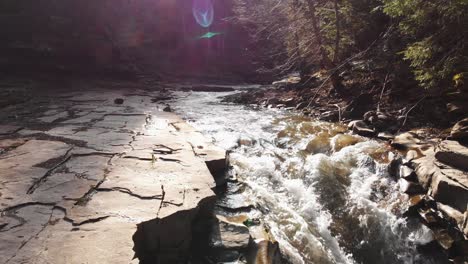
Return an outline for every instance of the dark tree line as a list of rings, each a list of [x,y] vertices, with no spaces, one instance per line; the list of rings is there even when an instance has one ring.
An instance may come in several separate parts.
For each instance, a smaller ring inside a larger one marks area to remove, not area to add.
[[[468,49],[465,45],[468,35],[468,1],[464,0],[445,1],[441,0],[262,0],[256,1],[236,0],[235,10],[237,22],[242,24],[251,34],[251,46],[257,53],[264,54],[266,58],[257,55],[258,62],[263,70],[275,74],[285,74],[294,70],[300,72],[303,77],[320,70],[326,72],[336,91],[340,91],[341,85],[340,72],[353,61],[364,59],[374,65],[371,70],[381,69],[385,72],[392,72],[394,80],[408,76],[422,87],[429,89],[452,86],[455,82],[459,84],[463,82],[463,74],[468,71]]]

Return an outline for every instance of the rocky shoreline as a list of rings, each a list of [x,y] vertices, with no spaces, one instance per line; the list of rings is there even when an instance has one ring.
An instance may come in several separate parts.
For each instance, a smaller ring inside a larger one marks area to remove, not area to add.
[[[7,99],[2,105],[0,132],[0,232],[3,238],[0,244],[0,263],[35,262],[66,263],[184,263],[188,260],[197,263],[237,261],[253,263],[282,263],[277,244],[268,235],[263,225],[254,219],[248,219],[234,208],[225,215],[230,205],[223,206],[220,197],[231,190],[227,184],[240,184],[236,179],[226,176],[227,163],[226,151],[217,147],[174,113],[166,102],[172,96],[165,88],[152,89],[132,83],[101,82],[80,84],[81,91],[70,92],[66,89],[36,88],[23,92],[24,85],[15,83],[1,89]],[[200,86],[201,91],[214,88]]]
[[[460,107],[450,107],[454,104],[448,104],[448,117],[459,121],[450,129],[430,129],[418,127],[418,122],[408,121],[408,114],[399,116],[382,111],[368,110],[371,100],[370,95],[363,95],[347,103],[340,102],[320,104],[303,101],[291,92],[292,88],[284,85],[279,87],[271,86],[258,91],[251,90],[225,97],[223,101],[227,102],[273,108],[284,108],[325,121],[340,122],[348,125],[348,129],[353,133],[361,136],[378,139],[388,143],[394,154],[389,166],[389,174],[399,183],[401,192],[407,194],[409,198],[408,208],[405,216],[418,218],[433,231],[435,242],[426,247],[442,249],[450,260],[456,263],[465,263],[468,259],[468,213],[467,209],[468,201],[468,119],[463,117],[467,115],[468,111],[462,111]],[[402,129],[405,124],[413,122],[407,132]]]

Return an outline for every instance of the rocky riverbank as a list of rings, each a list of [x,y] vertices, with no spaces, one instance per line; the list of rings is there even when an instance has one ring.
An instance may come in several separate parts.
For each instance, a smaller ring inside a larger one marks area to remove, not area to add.
[[[468,128],[467,111],[458,102],[463,99],[464,93],[460,91],[451,93],[444,98],[448,98],[446,114],[443,123],[432,126],[430,122],[438,122],[430,119],[430,115],[422,116],[418,112],[413,116],[411,111],[419,105],[397,111],[398,106],[386,106],[376,110],[370,109],[375,106],[372,94],[365,94],[349,100],[339,99],[333,96],[327,99],[307,100],[297,96],[302,91],[293,84],[279,87],[270,86],[261,90],[243,92],[226,97],[223,101],[273,108],[277,107],[295,110],[319,119],[347,124],[350,131],[361,136],[379,139],[389,144],[394,154],[389,167],[389,172],[399,183],[401,192],[410,196],[406,217],[419,217],[423,223],[433,230],[435,241],[433,247],[442,248],[454,263],[463,263],[468,261],[468,166]],[[437,108],[441,105],[439,99],[431,111],[445,111]],[[450,128],[449,122],[456,123]]]
[[[194,90],[186,85],[158,85],[157,87],[132,83],[102,81],[74,83],[74,91],[48,83],[42,83],[38,86],[31,83],[14,82],[4,83],[1,91],[3,95],[0,131],[0,231],[2,238],[0,245],[0,263],[184,263],[204,263],[238,261],[242,263],[282,263],[278,247],[261,224],[224,204],[216,197],[233,190],[226,185],[239,184],[236,179],[226,175],[226,151],[214,145],[177,115],[173,113],[166,100],[171,98],[170,90]],[[197,86],[195,90],[219,89],[211,86]],[[227,209],[230,215],[223,214]]]

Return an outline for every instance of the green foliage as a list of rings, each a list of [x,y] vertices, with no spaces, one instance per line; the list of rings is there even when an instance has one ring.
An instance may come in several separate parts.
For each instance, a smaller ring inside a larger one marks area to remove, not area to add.
[[[402,52],[404,60],[409,61],[416,79],[424,88],[432,88],[442,86],[447,86],[451,79],[456,73],[466,71],[467,66],[468,52],[465,44],[468,39],[468,33],[467,29],[468,21],[468,1],[464,0],[453,0],[449,1],[435,0],[383,0],[384,8],[384,12],[397,21],[401,35],[407,44],[405,49]]]

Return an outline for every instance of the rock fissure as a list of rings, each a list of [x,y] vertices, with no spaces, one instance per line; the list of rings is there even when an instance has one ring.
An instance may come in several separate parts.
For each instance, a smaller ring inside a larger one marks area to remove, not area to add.
[[[46,172],[46,173],[33,183],[27,191],[27,194],[32,194],[43,182],[47,180],[47,176],[48,177],[53,174],[55,170],[56,170],[61,166],[70,160],[72,157],[70,154],[70,153],[73,149],[73,147],[68,149],[60,162],[59,162]]]

